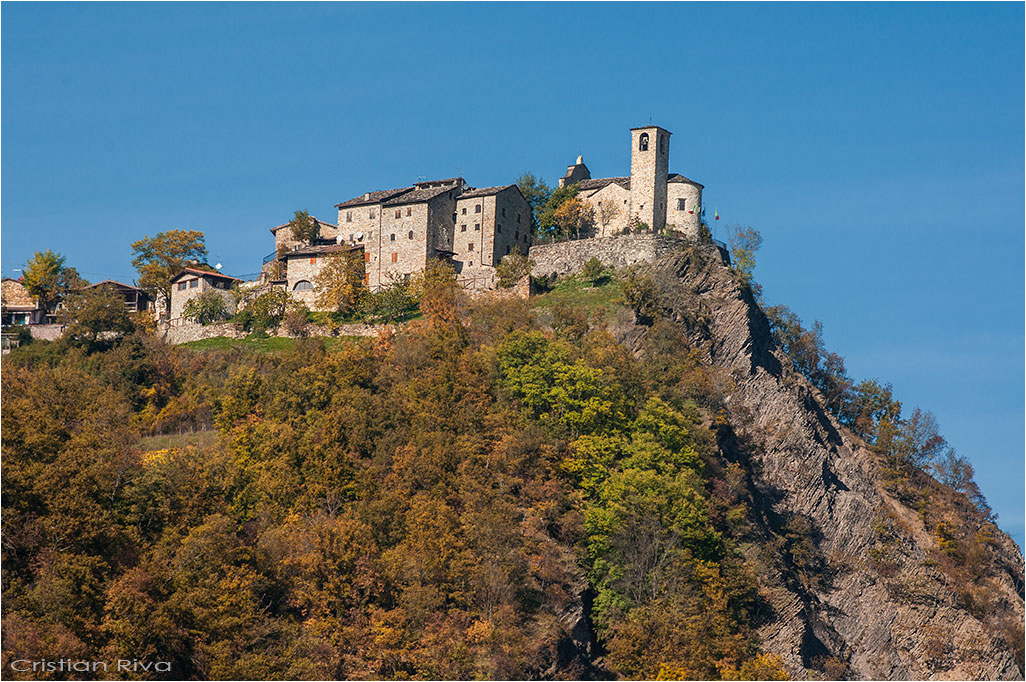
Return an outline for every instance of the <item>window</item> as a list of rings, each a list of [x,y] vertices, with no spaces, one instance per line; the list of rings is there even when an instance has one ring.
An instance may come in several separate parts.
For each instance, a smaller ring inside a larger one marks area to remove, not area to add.
[[[649,145],[649,137],[648,133],[642,133],[639,138],[639,151],[648,151]]]
[[[312,265],[316,264],[317,260],[317,258],[315,257],[311,257],[309,261],[310,264]]]
[[[502,217],[505,217],[506,215],[506,209],[504,208],[502,208],[501,213]]]
[[[352,222],[352,213],[351,211],[347,211],[346,216],[346,222]]]
[[[294,291],[312,291],[313,287],[310,281],[302,280],[296,283],[293,288]]]
[[[400,218],[402,213],[401,209],[397,209],[399,208],[395,209],[394,217],[396,218]]]
[[[475,225],[474,227],[475,231],[480,231],[480,223],[475,223]]]
[[[464,215],[468,214],[467,213],[467,209],[464,206],[461,210],[461,214]]]
[[[364,279],[364,283],[367,284],[369,284],[369,273],[365,273]]]
[[[505,248],[505,254],[508,255],[510,254],[511,248],[508,244]]]
[[[390,241],[392,241],[394,242],[396,238],[396,236],[393,232],[390,236]]]
[[[396,252],[392,252],[391,255],[391,261],[392,263],[396,263],[398,259],[398,253]]]
[[[407,207],[406,212],[406,216],[411,216],[412,214],[412,207]]]
[[[678,199],[677,202],[677,210],[681,211],[685,210],[686,206],[686,200],[684,199]]]
[[[475,213],[481,213],[481,205],[479,204],[477,205],[475,205]]]
[[[497,225],[496,227],[497,233],[501,234],[502,231],[501,226],[502,225]]]
[[[371,258],[371,254],[369,252],[365,252],[364,254],[364,258],[365,262],[370,262]]]
[[[461,224],[461,232],[465,232],[466,230],[466,224]]]
[[[189,288],[194,288],[198,287],[199,283],[199,279],[194,279],[189,281]]]
[[[468,252],[472,252],[474,249],[474,243],[470,242],[472,243],[468,243]]]
[[[184,281],[178,283],[178,290],[185,290],[187,287],[187,283]]]
[[[413,240],[414,238],[414,233],[411,229],[408,234],[408,239]]]
[[[514,238],[515,240],[519,240],[519,232],[517,231],[515,231]]]
[[[375,212],[374,210],[370,210],[369,213],[369,217],[370,219],[374,219],[376,216]]]
[[[474,264],[473,260],[469,261],[469,266],[471,266],[471,268]]]
[[[521,222],[521,215],[519,212],[516,219],[518,224]]]

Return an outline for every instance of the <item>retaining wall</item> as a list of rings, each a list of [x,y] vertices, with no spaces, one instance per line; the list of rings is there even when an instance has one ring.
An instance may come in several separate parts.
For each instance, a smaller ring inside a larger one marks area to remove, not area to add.
[[[682,248],[691,242],[685,239],[663,235],[647,234],[628,234],[568,241],[550,244],[532,245],[528,256],[534,263],[532,274],[537,277],[546,277],[553,273],[559,276],[579,272],[585,262],[594,257],[605,265],[620,268],[628,267],[637,263],[650,262],[663,255]]]

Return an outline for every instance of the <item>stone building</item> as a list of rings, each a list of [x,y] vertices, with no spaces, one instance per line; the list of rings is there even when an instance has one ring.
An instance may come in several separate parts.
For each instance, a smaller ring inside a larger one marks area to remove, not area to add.
[[[240,279],[217,272],[191,267],[186,267],[170,279],[171,297],[170,315],[169,319],[172,324],[180,323],[183,319],[182,314],[186,303],[193,298],[208,291],[215,291],[225,299],[229,311],[234,313],[235,305],[230,290],[235,283],[241,283]]]
[[[284,256],[286,275],[284,279],[271,282],[271,284],[283,286],[294,298],[303,302],[312,310],[321,310],[317,303],[317,278],[330,259],[344,255],[352,251],[363,252],[363,246],[343,243],[331,243],[331,244],[308,246],[286,252]]]
[[[393,278],[406,279],[424,268],[432,258],[452,261],[462,283],[472,288],[476,285],[484,287],[494,279],[494,267],[503,256],[516,250],[525,254],[530,244],[530,206],[515,184],[478,189],[470,188],[461,177],[415,183],[408,187],[370,192],[338,204],[338,236],[344,243],[363,247],[366,271],[366,281],[371,290],[376,290]]]
[[[125,302],[125,307],[127,311],[131,313],[144,312],[152,312],[154,309],[154,302],[151,296],[145,291],[138,287],[113,280],[108,279],[86,286],[85,289],[93,289],[101,287],[108,287],[122,296]]]
[[[682,175],[669,172],[669,147],[671,133],[658,126],[651,125],[631,129],[631,173],[629,177],[593,178],[581,155],[558,182],[560,187],[574,184],[578,185],[578,196],[592,207],[594,214],[594,229],[596,236],[604,237],[620,233],[630,225],[643,225],[656,232],[667,230],[679,232],[690,238],[697,238],[701,219],[702,185]]]
[[[47,311],[39,303],[36,297],[30,295],[21,281],[11,278],[3,278],[0,293],[0,317],[2,317],[2,327],[6,329],[11,326],[43,324],[47,322]]]

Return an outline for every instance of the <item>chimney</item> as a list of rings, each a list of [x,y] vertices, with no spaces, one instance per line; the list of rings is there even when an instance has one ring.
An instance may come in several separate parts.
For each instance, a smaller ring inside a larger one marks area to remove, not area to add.
[[[370,193],[368,191],[364,196],[364,200],[369,200]]]

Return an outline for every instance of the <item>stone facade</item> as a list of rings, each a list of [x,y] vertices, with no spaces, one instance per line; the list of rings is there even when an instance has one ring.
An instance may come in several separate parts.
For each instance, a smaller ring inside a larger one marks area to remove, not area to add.
[[[458,269],[465,279],[481,267],[494,268],[504,256],[516,252],[525,255],[530,245],[530,206],[515,185],[467,191],[457,198],[453,245],[453,260],[459,264]]]
[[[653,232],[673,231],[695,240],[700,232],[702,201],[702,185],[679,174],[668,172],[670,133],[661,127],[655,125],[631,129],[631,177],[591,178],[591,174],[580,156],[559,181],[560,186],[576,184],[578,188],[578,197],[590,204],[594,212],[593,232],[595,236],[604,237],[621,233],[630,225],[644,224]]]
[[[171,302],[170,319],[171,323],[184,319],[182,314],[185,306],[188,301],[207,291],[214,291],[224,298],[230,313],[235,313],[235,305],[230,290],[235,283],[242,283],[239,279],[218,273],[192,268],[186,268],[170,279],[171,291]]]
[[[170,345],[176,345],[204,339],[223,337],[234,339],[246,338],[247,334],[238,324],[229,322],[207,325],[202,325],[192,322],[185,322],[180,324],[170,325],[164,324],[159,327],[159,332],[166,343]],[[341,336],[376,336],[385,330],[395,328],[390,325],[344,324],[329,329],[310,324],[306,332],[310,336],[336,337]],[[289,337],[292,336],[279,329],[272,336]]]

